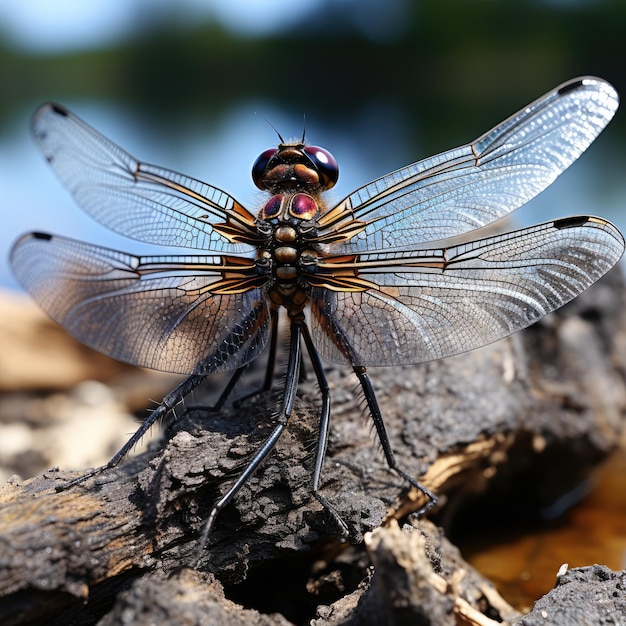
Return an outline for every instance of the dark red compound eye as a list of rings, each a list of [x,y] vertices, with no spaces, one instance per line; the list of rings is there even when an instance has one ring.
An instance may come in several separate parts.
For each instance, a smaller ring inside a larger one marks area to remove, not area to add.
[[[263,218],[270,218],[274,217],[279,214],[281,208],[282,202],[282,195],[274,195],[265,205],[263,209]]]
[[[307,146],[303,148],[306,155],[307,155],[315,169],[318,173],[320,177],[320,182],[323,189],[329,189],[334,186],[338,179],[339,172],[337,162],[331,153],[321,147],[315,146]]]
[[[289,209],[290,214],[295,217],[305,220],[311,220],[315,218],[318,212],[318,205],[312,197],[306,194],[299,193],[293,196]]]
[[[259,189],[265,189],[266,187],[263,182],[263,178],[269,161],[277,152],[277,148],[273,148],[265,151],[257,158],[252,167],[252,177],[255,184]]]

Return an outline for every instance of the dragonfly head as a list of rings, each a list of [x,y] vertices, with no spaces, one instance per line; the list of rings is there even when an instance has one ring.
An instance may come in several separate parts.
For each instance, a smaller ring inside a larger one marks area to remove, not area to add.
[[[320,147],[306,145],[302,142],[281,142],[278,147],[264,151],[256,160],[252,169],[252,175],[255,185],[260,189],[274,192],[295,189],[300,189],[312,192],[324,191],[334,186],[338,179],[338,165],[331,153]]]

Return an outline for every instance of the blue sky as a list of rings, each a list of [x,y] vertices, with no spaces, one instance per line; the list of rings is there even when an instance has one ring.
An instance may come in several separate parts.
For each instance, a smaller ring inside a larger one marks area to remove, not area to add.
[[[174,4],[169,0],[66,0],[3,0],[0,4],[0,37],[11,46],[43,52],[104,46],[130,35],[143,24],[149,23],[157,15],[172,13],[174,6],[176,19],[183,25],[199,19],[215,19],[231,30],[242,34],[261,35],[286,27],[311,10],[321,0],[299,0],[293,3],[280,0],[180,0]]]

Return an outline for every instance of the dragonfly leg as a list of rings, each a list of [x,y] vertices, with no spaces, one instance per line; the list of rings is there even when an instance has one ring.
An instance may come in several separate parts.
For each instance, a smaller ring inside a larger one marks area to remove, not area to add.
[[[428,502],[415,513],[418,515],[422,515],[432,508],[436,504],[438,500],[437,496],[422,485],[416,480],[397,465],[386,430],[380,409],[370,379],[364,366],[354,366],[353,369],[359,380],[371,415],[389,467],[412,486],[420,491],[428,498]]]
[[[205,376],[201,375],[192,375],[183,381],[163,399],[162,403],[142,422],[140,426],[121,449],[104,465],[89,471],[76,478],[56,487],[56,492],[64,491],[89,479],[105,471],[116,467],[127,455],[153,425],[161,419],[179,403],[196,387],[204,380]]]
[[[252,391],[239,398],[234,402],[235,406],[262,393],[269,391],[272,387],[276,359],[278,332],[278,311],[271,309],[271,316],[270,341],[268,357],[263,385],[259,388]]]
[[[203,526],[202,531],[197,543],[190,566],[196,567],[199,561],[218,514],[222,509],[228,505],[269,454],[274,447],[284,430],[292,411],[297,391],[301,350],[300,343],[301,330],[299,322],[292,322],[290,330],[290,347],[287,374],[282,402],[276,425],[270,435],[256,453],[246,468],[222,498],[214,504],[206,521]]]
[[[278,310],[272,308],[270,312],[271,319],[270,336],[270,343],[269,352],[264,382],[261,392],[267,391],[272,388],[275,367],[277,347],[278,331],[278,321],[279,319]]]
[[[211,407],[207,407],[194,405],[186,408],[184,412],[188,412],[194,409],[201,409],[206,410],[208,409],[213,412],[220,411],[223,407],[242,375],[248,365],[247,364],[236,369],[226,386],[221,393],[217,401]]]
[[[330,394],[328,385],[321,360],[312,340],[307,325],[302,324],[302,334],[318,384],[322,398],[322,404],[319,434],[313,478],[312,492],[315,497],[329,513],[345,538],[349,537],[349,529],[340,515],[327,499],[319,493],[319,486],[322,467],[326,453],[329,433],[330,413]]]
[[[247,399],[269,390],[272,386],[277,347],[277,330],[278,312],[272,309],[271,314],[270,342],[268,359],[263,386],[240,398],[235,401],[235,406]],[[185,407],[183,414],[184,415],[190,412],[200,410],[204,411],[217,412],[223,408],[242,375],[246,369],[250,364],[248,363],[236,369],[229,380],[216,402],[211,406],[196,404],[190,404]]]
[[[193,411],[219,412],[223,407],[248,365],[248,363],[236,369],[230,378],[226,386],[222,391],[217,401],[211,406],[195,403],[186,405],[183,410],[180,416],[184,416]]]

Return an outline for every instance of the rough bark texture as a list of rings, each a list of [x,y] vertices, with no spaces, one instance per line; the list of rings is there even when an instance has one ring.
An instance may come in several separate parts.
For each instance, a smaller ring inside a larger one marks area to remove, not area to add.
[[[332,402],[332,429],[321,489],[351,529],[352,543],[341,543],[327,514],[311,495],[311,474],[317,436],[319,399],[315,383],[303,381],[290,425],[273,453],[220,516],[196,571],[186,568],[211,505],[225,490],[271,430],[275,401],[270,395],[253,397],[214,415],[194,409],[168,422],[165,439],[119,467],[70,490],[55,492],[72,475],[55,469],[29,480],[12,479],[0,492],[0,623],[5,624],[384,624],[490,624],[521,619],[431,522],[411,520],[410,513],[420,507],[421,499],[387,468],[355,389],[356,379],[344,369],[328,368]],[[466,500],[490,492],[492,501],[532,507],[548,506],[586,477],[590,469],[616,447],[622,434],[626,407],[624,298],[621,277],[615,272],[564,311],[509,339],[466,355],[420,366],[370,371],[398,464],[442,497],[433,519],[447,529]],[[611,594],[624,582],[623,575],[595,569],[585,584],[592,585],[598,607],[620,604]],[[579,581],[573,570],[560,578],[557,588],[544,599],[553,611]],[[580,610],[603,611],[579,593]],[[519,623],[559,623],[538,620],[537,608]]]
[[[575,624],[579,626],[598,626],[623,624],[626,617],[626,571],[614,572],[600,564],[588,567],[571,569],[559,575],[555,589],[536,602],[532,611],[518,622],[519,626],[561,626],[565,624]]]

